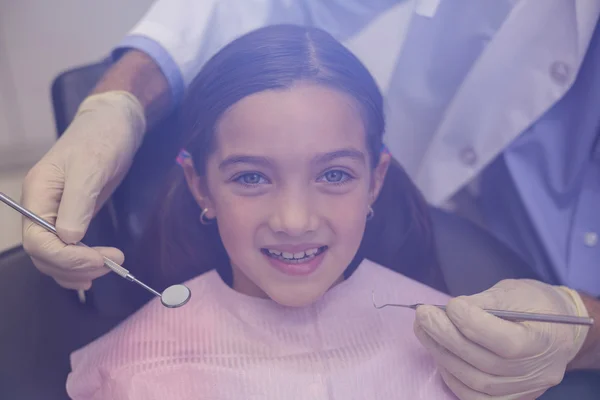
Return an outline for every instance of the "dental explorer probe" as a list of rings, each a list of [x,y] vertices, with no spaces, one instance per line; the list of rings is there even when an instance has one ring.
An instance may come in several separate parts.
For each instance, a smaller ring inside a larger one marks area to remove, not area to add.
[[[593,318],[554,314],[546,314],[492,309],[482,309],[486,312],[495,316],[506,320],[515,322],[522,321],[527,321],[544,322],[561,324],[580,325],[592,326],[594,322]],[[376,304],[374,290],[372,293],[372,298],[373,304],[376,309],[380,309],[388,306],[406,308],[416,310],[418,306],[425,305],[421,303],[413,304],[398,304],[388,303],[380,305]],[[432,305],[442,310],[446,312],[446,306],[440,305]]]

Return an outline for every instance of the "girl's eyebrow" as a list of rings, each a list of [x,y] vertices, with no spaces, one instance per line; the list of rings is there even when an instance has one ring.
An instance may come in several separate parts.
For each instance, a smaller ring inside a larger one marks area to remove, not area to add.
[[[273,164],[272,160],[267,157],[260,156],[242,155],[231,155],[223,160],[219,165],[219,170],[224,170],[228,168],[237,164],[251,164],[258,165],[266,167],[271,167]]]
[[[361,151],[353,148],[345,148],[326,153],[317,155],[314,159],[315,162],[320,164],[327,163],[340,158],[350,158],[360,162],[364,164],[366,162],[366,158],[365,154]]]
[[[313,163],[320,164],[327,163],[340,158],[350,158],[358,161],[364,164],[366,162],[366,158],[364,152],[353,148],[345,148],[325,153],[317,154],[313,159]],[[219,170],[224,170],[236,164],[251,164],[271,168],[275,163],[271,158],[262,156],[235,154],[224,159],[219,165]]]

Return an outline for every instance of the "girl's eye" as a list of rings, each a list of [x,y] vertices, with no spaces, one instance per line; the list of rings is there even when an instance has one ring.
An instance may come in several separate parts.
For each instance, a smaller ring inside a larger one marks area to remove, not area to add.
[[[234,181],[248,186],[252,186],[261,184],[268,183],[268,181],[258,173],[247,173],[240,175],[234,179]]]
[[[326,180],[324,181],[328,183],[339,184],[344,183],[352,178],[353,177],[349,174],[343,171],[339,170],[331,170],[322,175],[322,178]]]

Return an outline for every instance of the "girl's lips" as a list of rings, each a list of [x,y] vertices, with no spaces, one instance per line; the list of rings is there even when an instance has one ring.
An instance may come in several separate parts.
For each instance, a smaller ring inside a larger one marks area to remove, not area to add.
[[[328,246],[322,246],[316,254],[302,259],[290,261],[286,260],[282,257],[269,253],[265,248],[261,251],[273,267],[287,275],[296,276],[305,276],[314,272],[321,264],[328,249]]]

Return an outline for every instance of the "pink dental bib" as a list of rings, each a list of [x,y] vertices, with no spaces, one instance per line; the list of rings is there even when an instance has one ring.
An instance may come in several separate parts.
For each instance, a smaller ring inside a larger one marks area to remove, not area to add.
[[[370,261],[364,261],[350,278],[330,290],[317,302],[306,308],[286,308],[270,300],[247,297],[229,288],[214,270],[185,283],[194,292],[189,303],[180,309],[167,309],[156,299],[104,336],[72,354],[72,371],[67,380],[67,392],[73,399],[184,400],[296,400],[455,399],[438,374],[434,362],[413,335],[414,311],[394,308],[374,309],[370,294],[375,291],[380,302],[425,303],[445,304],[449,297]]]

